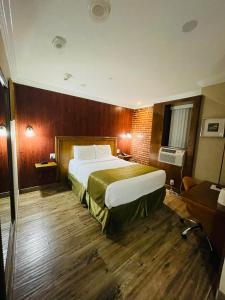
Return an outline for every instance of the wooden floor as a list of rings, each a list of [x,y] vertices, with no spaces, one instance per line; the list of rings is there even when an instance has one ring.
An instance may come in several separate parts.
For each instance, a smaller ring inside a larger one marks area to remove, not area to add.
[[[3,248],[3,252],[4,264],[6,263],[6,259],[7,253],[9,236],[10,230],[11,218],[10,205],[10,201],[9,197],[3,197],[5,198],[0,198],[0,212],[1,228],[2,238]]]
[[[180,239],[180,233],[183,227],[175,213],[167,208],[163,208],[150,217],[138,222],[112,240],[108,239],[101,233],[99,225],[88,213],[75,198],[71,191],[59,191],[55,192],[50,190],[43,193],[37,192],[22,195],[20,199],[16,265],[14,293],[14,299],[46,299],[50,300],[91,299],[138,299],[142,300],[175,299],[199,300],[208,298],[214,273],[207,246],[201,235],[192,233],[187,241]],[[186,213],[179,198],[168,195],[167,202],[175,210],[180,206],[181,213]],[[175,204],[172,200],[179,201]]]

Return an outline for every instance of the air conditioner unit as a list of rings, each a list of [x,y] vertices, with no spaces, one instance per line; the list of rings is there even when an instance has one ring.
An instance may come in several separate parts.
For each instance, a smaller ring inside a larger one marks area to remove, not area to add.
[[[161,147],[159,153],[158,160],[161,162],[178,166],[183,166],[184,162],[184,160],[185,150],[175,148],[167,147]]]

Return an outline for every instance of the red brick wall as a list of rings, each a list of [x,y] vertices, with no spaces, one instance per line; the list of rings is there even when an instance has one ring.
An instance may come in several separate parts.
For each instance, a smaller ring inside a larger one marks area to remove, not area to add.
[[[147,107],[149,108],[144,108],[135,110],[133,111],[132,126],[132,141],[131,152],[133,160],[139,163],[145,164],[148,165],[150,161],[150,152],[151,134],[152,124],[153,112],[153,108],[151,107]]]

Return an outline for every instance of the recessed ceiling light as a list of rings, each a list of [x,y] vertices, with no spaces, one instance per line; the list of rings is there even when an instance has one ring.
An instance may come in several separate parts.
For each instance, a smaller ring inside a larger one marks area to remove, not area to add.
[[[72,76],[73,75],[69,73],[65,73],[64,75],[64,79],[65,81],[69,80]]]
[[[110,4],[108,0],[90,0],[89,7],[89,12],[91,17],[96,21],[102,22],[106,20],[110,13],[111,8]]]
[[[192,31],[197,27],[198,23],[198,21],[196,20],[192,20],[187,22],[182,26],[182,31],[185,33],[191,32]]]

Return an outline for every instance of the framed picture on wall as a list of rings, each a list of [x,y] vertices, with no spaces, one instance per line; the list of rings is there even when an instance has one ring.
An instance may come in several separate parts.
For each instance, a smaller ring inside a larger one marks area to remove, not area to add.
[[[203,119],[202,121],[201,136],[204,137],[219,137],[223,138],[224,137],[225,129],[225,118],[220,118],[216,119]]]

